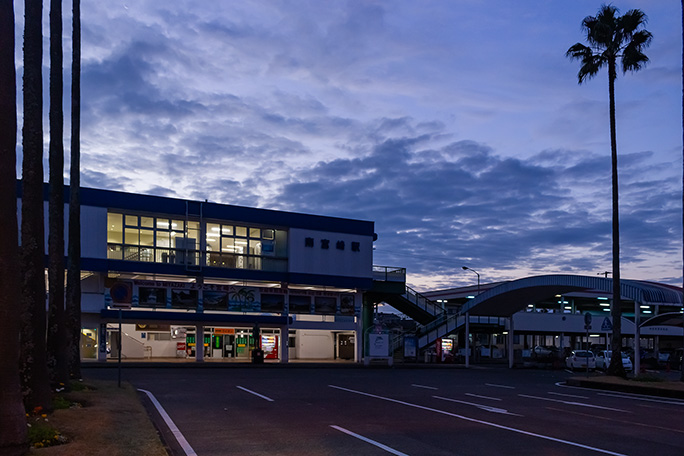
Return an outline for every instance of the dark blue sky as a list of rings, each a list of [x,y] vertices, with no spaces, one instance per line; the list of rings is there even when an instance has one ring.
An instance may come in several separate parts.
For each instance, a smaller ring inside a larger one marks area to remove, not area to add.
[[[598,1],[339,1],[161,2],[152,1],[83,3],[82,183],[86,186],[369,220],[376,222],[375,264],[407,267],[409,282],[420,290],[473,283],[474,275],[460,269],[465,264],[481,272],[483,282],[546,273],[596,274],[611,268],[610,180],[607,73],[579,87],[576,77],[579,64],[564,57],[569,46],[582,40],[581,20],[598,11]],[[623,13],[634,7],[645,10],[654,39],[647,53],[652,61],[642,72],[619,76],[616,88],[620,177],[623,277],[682,283],[682,214],[681,12],[678,1],[616,1]],[[70,1],[65,7],[65,82],[70,80]],[[18,72],[20,77],[23,2],[16,2]],[[47,95],[48,25],[45,3],[45,75]],[[67,84],[64,108],[69,111]]]

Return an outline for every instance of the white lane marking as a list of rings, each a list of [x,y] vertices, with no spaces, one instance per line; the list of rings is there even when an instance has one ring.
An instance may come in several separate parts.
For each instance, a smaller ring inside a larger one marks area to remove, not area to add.
[[[654,398],[650,397],[644,397],[637,395],[633,395],[629,393],[602,393],[600,392],[596,394],[600,396],[614,397],[628,399],[669,404],[672,405],[684,406],[684,401],[679,401],[675,399],[668,400],[667,398],[659,399]]]
[[[604,396],[614,397],[654,402],[664,403],[668,404],[684,406],[684,401],[676,399],[658,399],[653,396],[644,395],[642,394],[622,392],[618,393],[605,393],[606,390],[602,390],[597,388],[592,388],[573,386],[568,385],[564,382],[558,382],[554,384],[559,387],[573,389],[578,389],[586,391],[591,391]]]
[[[196,456],[197,454],[187,441],[183,435],[170,417],[155,397],[150,391],[142,389],[138,389],[138,391],[145,393],[149,398],[165,422],[171,432],[172,433],[187,456]]]
[[[559,396],[564,397],[574,398],[581,399],[589,399],[589,397],[587,396],[583,396],[566,394],[554,392],[547,392],[547,394]]]
[[[273,402],[274,400],[268,397],[255,392],[243,387],[238,385],[237,388],[254,395],[268,401]]]
[[[412,387],[428,389],[433,390],[438,390],[438,388],[434,387],[427,386],[423,385],[415,384],[411,384]]]
[[[493,407],[485,405],[463,401],[455,399],[438,396],[433,396],[433,398],[453,402],[459,403],[476,407],[483,410],[494,413],[509,415],[516,416],[523,416],[521,415],[509,412],[505,409]]]
[[[355,433],[336,425],[329,425],[333,428],[346,434],[354,437],[371,444],[388,452],[398,456],[408,456],[408,455],[385,445]]]
[[[561,412],[566,413],[587,417],[591,419],[597,419],[619,423],[622,423],[629,426],[638,426],[657,429],[684,434],[684,430],[680,429],[666,428],[667,427],[658,426],[631,421],[619,420],[613,418],[603,417],[593,414],[583,413],[574,411],[559,409],[552,407],[546,407],[547,409]]]
[[[580,406],[584,407],[600,409],[606,410],[615,411],[626,413],[632,413],[632,412],[620,409],[613,408],[600,406],[596,405],[572,401],[565,401],[561,400],[529,395],[519,394],[520,397],[535,399],[554,402],[562,403],[568,405]]]
[[[502,401],[502,399],[500,398],[491,397],[473,394],[471,393],[465,393],[465,395],[478,398],[492,400],[498,401]]]
[[[626,455],[585,445],[578,443],[526,431],[519,429],[501,425],[494,423],[476,419],[428,407],[402,401],[346,388],[334,385],[328,385],[329,387],[352,393],[374,398],[424,410],[456,418],[463,420],[514,432],[526,435],[556,442],[568,445],[582,448],[614,456],[626,456]]]
[[[502,385],[496,384],[485,383],[486,386],[502,388],[511,389],[515,389],[515,387],[513,386]]]

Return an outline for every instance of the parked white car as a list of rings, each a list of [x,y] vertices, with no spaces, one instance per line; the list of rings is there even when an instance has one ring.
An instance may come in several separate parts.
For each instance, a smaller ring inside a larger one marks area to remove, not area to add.
[[[573,350],[570,355],[566,359],[566,365],[569,369],[573,370],[578,369],[585,369],[594,370],[596,367],[596,359],[594,355],[591,351],[585,350]]]
[[[612,350],[604,350],[599,352],[596,356],[596,369],[606,370],[609,366],[611,361],[612,354]],[[626,372],[633,372],[633,365],[631,360],[627,354],[623,352],[621,352],[623,366]]]

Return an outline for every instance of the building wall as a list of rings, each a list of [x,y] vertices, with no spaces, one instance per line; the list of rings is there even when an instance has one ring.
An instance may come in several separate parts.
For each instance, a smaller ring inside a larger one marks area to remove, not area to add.
[[[289,272],[294,273],[330,275],[349,277],[358,277],[372,279],[372,237],[360,235],[292,228],[289,237]],[[354,243],[358,243],[359,251],[352,251]],[[328,248],[323,248],[322,243],[328,240]]]
[[[333,335],[331,331],[317,330],[298,330],[296,338],[297,341],[296,354],[297,359],[333,359],[335,354],[334,339]]]

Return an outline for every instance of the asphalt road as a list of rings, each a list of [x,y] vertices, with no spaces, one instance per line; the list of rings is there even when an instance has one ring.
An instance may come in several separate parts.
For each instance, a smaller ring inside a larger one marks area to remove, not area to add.
[[[488,369],[459,369],[271,368],[265,366],[260,368],[195,369],[179,367],[169,368],[126,368],[123,373],[124,380],[151,392],[163,407],[197,455],[474,455],[637,455],[684,456],[684,401],[568,387],[561,384],[570,374],[563,371]],[[86,375],[116,379],[116,369],[94,369]],[[176,445],[176,454],[185,455]]]

